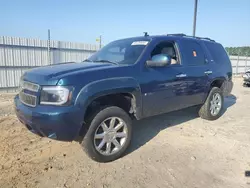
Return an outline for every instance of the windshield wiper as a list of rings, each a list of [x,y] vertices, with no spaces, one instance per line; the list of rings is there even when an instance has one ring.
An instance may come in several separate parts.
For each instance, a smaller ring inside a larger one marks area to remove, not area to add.
[[[93,62],[104,62],[105,64],[105,62],[113,64],[120,65],[118,63],[107,60],[97,60]]]
[[[82,62],[94,62],[92,60],[86,59]]]

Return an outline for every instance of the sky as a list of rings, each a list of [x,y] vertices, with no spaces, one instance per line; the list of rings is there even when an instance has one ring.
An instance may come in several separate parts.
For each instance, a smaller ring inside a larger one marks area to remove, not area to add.
[[[51,39],[55,40],[90,43],[97,44],[96,39],[100,35],[102,35],[104,45],[116,39],[143,35],[144,30],[151,35],[174,33],[184,33],[188,35],[192,35],[194,7],[194,0],[98,0],[4,0],[0,0],[1,11],[0,12],[0,36],[9,36],[47,39],[47,30],[51,29]],[[225,46],[250,46],[250,0],[198,0],[197,25],[196,36],[209,37],[221,43]]]

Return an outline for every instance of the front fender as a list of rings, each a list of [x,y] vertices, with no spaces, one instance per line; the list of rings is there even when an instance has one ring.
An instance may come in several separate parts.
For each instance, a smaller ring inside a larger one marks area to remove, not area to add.
[[[111,94],[122,93],[130,93],[134,97],[136,106],[135,105],[136,111],[136,116],[139,120],[142,116],[142,102],[141,91],[139,85],[135,79],[128,77],[120,77],[116,78],[111,78],[99,80],[90,83],[86,85],[82,88],[77,96],[75,101],[75,105],[82,109],[83,117],[85,113],[87,108],[92,101],[99,97]]]

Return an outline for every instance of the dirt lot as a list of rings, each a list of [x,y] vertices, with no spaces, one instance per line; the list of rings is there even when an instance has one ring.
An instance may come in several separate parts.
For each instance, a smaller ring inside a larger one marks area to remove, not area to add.
[[[195,108],[176,112],[147,119],[138,122],[134,122],[134,133],[132,141],[132,145],[126,156],[114,162],[103,164],[97,163],[89,159],[82,150],[79,144],[54,141],[47,138],[40,138],[27,131],[22,124],[18,122],[13,112],[13,108],[12,101],[13,95],[5,94],[0,95],[0,188],[17,187],[101,187],[123,187],[127,188],[132,187],[164,187],[168,188],[195,187],[225,187],[229,188],[250,187],[250,178],[245,178],[245,171],[250,169],[250,118],[249,114],[250,100],[250,88],[242,88],[240,79],[235,79],[235,86],[233,91],[233,95],[225,99],[225,108],[223,116],[216,121],[211,122],[200,119],[197,115]]]

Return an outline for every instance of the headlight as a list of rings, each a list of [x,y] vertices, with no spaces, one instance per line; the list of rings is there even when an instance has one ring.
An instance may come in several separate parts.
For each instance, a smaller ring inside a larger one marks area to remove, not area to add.
[[[44,86],[46,87],[42,87],[40,100],[40,104],[49,105],[64,105],[70,101],[72,96],[72,88],[61,86]]]

